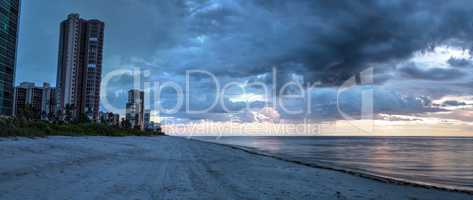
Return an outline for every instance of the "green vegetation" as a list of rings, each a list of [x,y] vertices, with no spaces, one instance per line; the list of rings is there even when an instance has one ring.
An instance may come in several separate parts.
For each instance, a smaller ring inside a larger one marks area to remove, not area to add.
[[[0,118],[0,137],[35,137],[58,136],[114,136],[118,137],[123,136],[154,136],[161,135],[164,133],[158,132],[128,129],[97,123],[75,123],[77,124],[69,123],[50,123],[38,120],[28,120],[20,118]]]

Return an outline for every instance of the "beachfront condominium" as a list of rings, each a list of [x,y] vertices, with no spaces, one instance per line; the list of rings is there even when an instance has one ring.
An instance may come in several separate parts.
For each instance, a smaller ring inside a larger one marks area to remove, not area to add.
[[[126,119],[130,124],[132,128],[141,129],[139,130],[144,130],[144,92],[139,90],[133,89],[128,92],[128,101],[126,105]]]
[[[110,126],[116,126],[116,127],[120,126],[120,115],[115,113],[109,112],[100,112],[100,120],[102,124],[106,124]]]
[[[8,116],[12,115],[13,105],[13,99],[15,75],[16,56],[17,42],[18,30],[20,7],[20,0],[0,0],[0,115]]]
[[[50,87],[49,83],[44,83],[42,87],[37,86],[33,83],[27,82],[22,82],[19,86],[15,87],[14,94],[14,103],[13,114],[16,116],[32,115],[27,117],[39,119],[50,119],[55,111],[55,88]]]
[[[104,23],[98,20],[87,20],[80,18],[79,14],[70,14],[67,19],[61,23],[60,28],[59,54],[58,59],[57,81],[56,85],[57,89],[57,98],[58,108],[60,112],[65,113],[67,108],[71,113],[73,118],[87,116],[89,120],[99,121],[99,107],[103,49],[104,35]]]
[[[151,123],[151,111],[150,109],[146,109],[144,112],[144,125],[145,129],[149,127]]]
[[[57,107],[56,98],[56,89],[55,87],[51,87],[49,83],[43,83],[42,91],[43,89],[42,96],[42,102],[41,109],[42,119],[51,119],[56,113],[56,105]]]

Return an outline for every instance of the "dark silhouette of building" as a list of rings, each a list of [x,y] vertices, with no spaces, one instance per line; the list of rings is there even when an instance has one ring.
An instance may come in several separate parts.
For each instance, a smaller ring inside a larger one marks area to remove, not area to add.
[[[0,3],[0,115],[4,115],[8,116],[12,115],[13,105],[14,82],[15,78],[16,52],[17,46],[18,26],[19,22],[20,6],[20,0],[1,0]]]
[[[101,123],[106,124],[110,126],[114,126],[119,127],[120,125],[120,116],[121,115],[110,112],[100,112],[100,119]]]
[[[151,121],[151,110],[148,109],[144,111],[144,124],[145,130],[149,125],[150,127]]]
[[[57,107],[56,98],[56,89],[55,87],[51,87],[49,83],[44,83],[43,86],[42,100],[41,113],[41,118],[44,119],[49,119],[53,118],[56,113],[56,105]]]
[[[126,119],[130,124],[132,128],[136,128],[142,130],[144,130],[144,92],[139,90],[130,90],[128,93],[128,102],[126,105]]]
[[[87,116],[90,120],[99,121],[99,110],[100,90],[102,67],[103,48],[104,36],[104,23],[98,20],[87,20],[80,18],[79,14],[70,14],[66,20],[61,23],[60,30],[59,53],[58,60],[57,83],[58,96],[57,98],[58,108],[63,114],[68,106],[72,111],[72,117],[75,118],[83,116]]]
[[[22,82],[19,86],[15,87],[14,96],[14,115],[18,116],[22,115],[26,108],[33,115],[37,118],[48,119],[54,112],[55,108],[55,88],[51,88],[48,83],[44,83],[42,88],[34,85],[36,84],[27,82]]]
[[[161,132],[161,126],[159,122],[155,121],[157,118],[158,117],[156,112],[148,109],[149,110],[145,110],[144,115],[144,127],[145,131],[154,131]]]

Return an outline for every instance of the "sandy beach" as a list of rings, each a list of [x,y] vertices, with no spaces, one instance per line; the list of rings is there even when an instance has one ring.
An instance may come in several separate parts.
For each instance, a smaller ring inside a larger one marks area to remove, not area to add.
[[[0,199],[154,199],[394,199],[473,199],[473,195],[410,186],[390,184],[363,178],[335,171],[310,167],[262,156],[252,154],[236,149],[220,145],[172,137],[129,137],[119,138],[97,137],[52,137],[39,139],[0,139]]]

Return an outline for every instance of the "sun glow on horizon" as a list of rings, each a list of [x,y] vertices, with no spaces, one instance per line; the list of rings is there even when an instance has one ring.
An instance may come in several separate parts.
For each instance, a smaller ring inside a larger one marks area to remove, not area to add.
[[[163,126],[165,132],[170,135],[181,136],[449,136],[454,137],[473,136],[473,124],[450,121],[443,121],[440,119],[432,119],[429,121],[411,121],[369,120],[342,120],[327,122],[284,123],[262,122],[244,123],[236,122],[218,122],[204,121],[196,123],[170,124]]]

